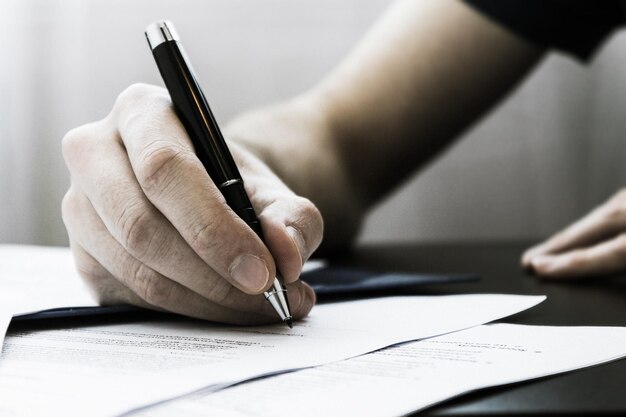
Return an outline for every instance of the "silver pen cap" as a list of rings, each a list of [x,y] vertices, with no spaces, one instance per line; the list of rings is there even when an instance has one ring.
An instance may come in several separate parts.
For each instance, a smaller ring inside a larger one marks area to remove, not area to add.
[[[167,20],[161,20],[152,23],[148,25],[145,31],[145,34],[151,50],[153,50],[159,45],[167,41],[179,41],[180,38],[176,30],[171,22]]]

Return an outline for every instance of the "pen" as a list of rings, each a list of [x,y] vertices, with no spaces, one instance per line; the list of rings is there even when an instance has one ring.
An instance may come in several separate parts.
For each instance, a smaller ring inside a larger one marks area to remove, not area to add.
[[[230,208],[251,227],[254,232],[264,241],[262,228],[244,188],[243,180],[201,89],[181,44],[178,34],[170,21],[157,21],[147,27],[145,33],[149,45],[163,80],[170,95],[175,111],[185,128],[194,146],[197,155],[213,181],[220,190]],[[272,288],[263,294],[281,318],[291,329],[293,325],[285,289],[276,276]]]

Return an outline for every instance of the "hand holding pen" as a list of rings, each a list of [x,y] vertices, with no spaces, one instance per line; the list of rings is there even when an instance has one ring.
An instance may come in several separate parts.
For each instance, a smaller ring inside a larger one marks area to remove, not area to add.
[[[199,84],[181,44],[177,33],[170,21],[160,21],[152,24],[145,30],[146,38],[164,82],[170,95],[175,110],[191,140],[197,156],[222,194],[229,208],[252,229],[259,239],[265,240],[262,227],[246,192],[241,175]],[[293,324],[286,290],[278,277],[274,277],[271,288],[264,292],[264,296],[277,313],[279,318],[291,328]],[[254,269],[259,269],[258,260],[248,256],[236,264],[234,268],[242,267],[243,275],[247,273],[250,263]]]
[[[72,177],[72,184],[63,201],[63,213],[78,271],[102,304],[128,303],[225,323],[248,324],[279,322],[277,312],[262,294],[271,290],[278,272],[287,288],[290,311],[295,320],[308,314],[316,299],[311,288],[298,280],[302,264],[319,244],[321,237],[321,215],[309,201],[296,195],[275,176],[263,162],[243,147],[232,143],[227,144],[247,186],[246,190],[262,227],[264,242],[231,207],[197,156],[192,142],[174,110],[169,95],[164,89],[145,85],[134,85],[120,95],[111,113],[103,120],[72,130],[63,140],[63,154]]]

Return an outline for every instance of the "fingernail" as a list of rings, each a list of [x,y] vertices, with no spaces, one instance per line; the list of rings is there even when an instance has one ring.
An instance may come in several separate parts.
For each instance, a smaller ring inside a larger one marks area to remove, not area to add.
[[[238,257],[232,265],[229,271],[233,280],[240,284],[242,288],[246,289],[253,292],[258,292],[265,288],[269,279],[269,271],[264,261],[254,255],[246,254]]]
[[[301,232],[292,226],[287,226],[287,231],[297,248],[301,258],[302,264],[306,260],[307,254],[305,253],[306,249],[305,242]]]

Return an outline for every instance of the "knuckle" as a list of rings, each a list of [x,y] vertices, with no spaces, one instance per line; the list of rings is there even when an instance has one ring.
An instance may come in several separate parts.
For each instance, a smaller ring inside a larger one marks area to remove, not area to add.
[[[166,189],[168,184],[178,177],[182,171],[181,167],[189,163],[191,154],[185,150],[171,144],[165,144],[158,142],[154,142],[141,153],[136,171],[137,178],[141,186],[146,192],[159,193]]]
[[[132,104],[142,100],[148,95],[153,94],[157,91],[159,91],[158,87],[143,83],[134,83],[121,92],[118,96],[115,103],[115,107],[124,107]]]
[[[298,210],[301,216],[305,217],[314,216],[318,213],[317,207],[308,199],[303,197],[297,196],[295,199],[295,203]]]
[[[62,218],[67,227],[69,220],[75,217],[75,215],[78,211],[76,195],[73,189],[71,187],[65,194],[62,200],[61,204]]]
[[[81,126],[71,130],[65,134],[62,140],[62,153],[67,166],[70,166],[74,161],[79,160],[85,149],[85,140],[88,135],[85,126]]]
[[[207,218],[202,225],[193,234],[190,243],[191,248],[202,258],[205,259],[213,254],[223,246],[223,242],[220,242],[220,239],[216,239],[216,235],[217,219],[211,219]]]
[[[172,283],[165,278],[159,276],[152,270],[142,263],[139,263],[132,275],[134,286],[137,295],[145,301],[153,305],[164,307],[168,305],[171,298],[174,286]]]
[[[83,166],[93,159],[93,154],[97,152],[99,146],[102,140],[108,141],[116,137],[109,120],[105,119],[83,125],[75,128],[67,132],[62,139],[61,149],[64,160],[69,169]]]
[[[211,293],[209,297],[211,301],[217,304],[230,308],[236,307],[236,302],[241,296],[241,292],[234,287],[230,285],[228,285],[226,281],[222,281],[223,283],[219,285],[215,285],[212,289]],[[236,294],[232,293],[236,292]]]
[[[118,224],[121,231],[121,244],[134,256],[140,258],[148,251],[157,227],[155,223],[150,209],[141,204],[132,204],[125,207],[119,217]]]
[[[575,252],[571,254],[571,255],[567,260],[567,266],[569,269],[576,270],[584,266],[586,262],[586,258],[582,252]]]
[[[126,131],[134,127],[139,127],[142,129],[150,128],[141,122],[145,120],[144,115],[151,113],[162,113],[167,111],[171,111],[171,101],[164,89],[156,86],[141,83],[137,83],[130,86],[120,93],[116,100],[111,114],[117,121],[118,127],[122,130]]]
[[[607,221],[613,224],[619,224],[623,223],[626,219],[626,204],[618,202],[608,205],[604,212],[604,216]]]
[[[322,240],[324,223],[322,216],[318,208],[309,200],[299,196],[296,201],[298,214],[296,223],[298,228],[304,232],[303,234],[308,246],[312,246],[317,247]]]

